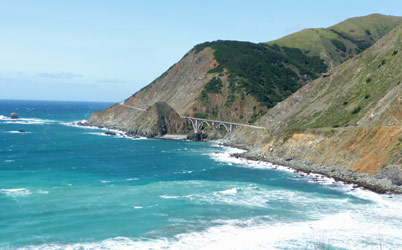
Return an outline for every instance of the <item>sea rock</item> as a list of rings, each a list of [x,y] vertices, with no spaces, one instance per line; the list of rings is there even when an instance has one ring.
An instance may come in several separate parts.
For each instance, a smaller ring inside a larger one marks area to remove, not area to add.
[[[84,121],[86,122],[76,122],[75,124],[78,126],[89,126],[88,122]]]
[[[208,138],[208,135],[204,133],[200,132],[196,133],[193,133],[187,136],[188,141],[189,140],[196,141],[200,141],[204,140]]]
[[[116,133],[108,131],[106,132],[105,133],[105,134],[111,136],[115,136],[116,134]]]
[[[381,179],[386,178],[391,180],[392,184],[400,186],[402,185],[402,168],[399,166],[393,166],[389,165],[382,168],[376,173],[376,177],[379,179]]]
[[[19,133],[25,133],[25,130],[18,130]]]
[[[15,113],[11,113],[10,116],[11,119],[17,119],[20,117]]]

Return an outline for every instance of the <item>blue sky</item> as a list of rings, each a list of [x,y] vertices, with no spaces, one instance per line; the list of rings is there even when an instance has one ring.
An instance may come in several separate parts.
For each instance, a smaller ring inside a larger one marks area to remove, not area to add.
[[[196,44],[219,39],[259,42],[269,41],[305,28],[327,27],[352,17],[376,13],[402,16],[402,1],[392,0],[374,1],[368,0],[308,1],[261,1],[255,0],[241,1],[233,0],[163,1],[81,0],[51,1],[12,0],[0,2],[0,99],[61,100],[106,101],[121,101],[149,83],[176,62]]]

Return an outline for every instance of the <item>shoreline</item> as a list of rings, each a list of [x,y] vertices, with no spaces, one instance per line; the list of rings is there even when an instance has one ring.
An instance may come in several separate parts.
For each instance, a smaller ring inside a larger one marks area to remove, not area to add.
[[[220,142],[221,146],[246,150],[242,153],[234,153],[230,155],[236,158],[260,162],[269,163],[289,168],[297,172],[302,172],[308,175],[311,174],[317,174],[322,175],[328,178],[332,178],[336,181],[351,185],[355,188],[363,188],[379,194],[402,194],[402,186],[398,186],[391,183],[391,180],[387,179],[379,179],[372,175],[356,172],[348,169],[335,166],[327,166],[291,159],[285,159],[275,156],[262,155],[259,153],[253,152],[249,147],[239,146],[226,142]]]
[[[297,172],[302,172],[306,174],[319,174],[324,176],[346,184],[350,184],[354,187],[360,187],[374,192],[380,194],[385,194],[389,193],[396,194],[402,194],[402,186],[398,186],[391,183],[391,180],[387,179],[379,179],[372,175],[356,172],[345,168],[334,166],[327,166],[291,159],[285,159],[275,156],[266,155],[256,152],[256,148],[248,147],[241,145],[237,145],[230,141],[226,140],[207,140],[226,147],[245,150],[243,153],[235,153],[231,154],[232,157],[255,161],[264,162],[282,166],[292,169]],[[113,136],[121,136],[134,139],[142,137],[128,134],[124,131],[118,129],[91,125],[83,121],[71,123],[71,126],[95,129],[99,129],[105,131],[110,131],[117,132],[115,135],[111,134]],[[156,137],[153,139],[172,140],[180,140],[187,141],[187,135],[179,135],[167,134],[160,137]]]

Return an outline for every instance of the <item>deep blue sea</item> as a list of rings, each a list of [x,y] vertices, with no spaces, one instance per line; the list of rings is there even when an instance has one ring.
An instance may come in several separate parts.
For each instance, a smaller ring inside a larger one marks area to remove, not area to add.
[[[402,249],[402,197],[394,195],[380,195],[318,176],[319,182],[314,182],[311,176],[303,176],[284,167],[232,158],[229,154],[240,150],[222,147],[215,143],[192,142],[188,141],[126,138],[119,136],[106,136],[103,130],[73,126],[72,122],[88,119],[92,112],[108,107],[110,103],[30,101],[16,101],[0,100],[0,249],[226,249]],[[9,119],[11,111],[17,113],[21,119],[13,120]]]

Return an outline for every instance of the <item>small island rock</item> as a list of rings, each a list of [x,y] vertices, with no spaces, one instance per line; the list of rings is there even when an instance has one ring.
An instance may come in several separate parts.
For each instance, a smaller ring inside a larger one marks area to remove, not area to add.
[[[17,119],[20,117],[15,113],[11,113],[10,116],[11,119]]]

